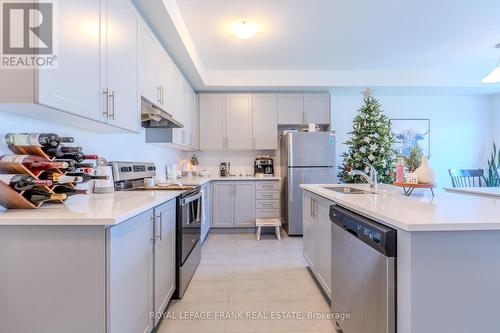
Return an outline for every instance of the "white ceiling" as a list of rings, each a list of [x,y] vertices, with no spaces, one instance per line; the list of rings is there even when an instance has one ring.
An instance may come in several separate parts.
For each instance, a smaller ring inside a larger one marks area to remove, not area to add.
[[[386,0],[382,1],[362,0],[176,0],[182,15],[207,70],[393,70],[454,68],[458,66],[491,68],[495,60],[493,45],[500,40],[500,0]],[[261,23],[264,31],[253,40],[240,40],[228,34],[224,29],[227,24],[238,18],[249,18]]]
[[[500,52],[492,47],[500,40],[500,0],[283,0],[134,0],[149,5],[155,2],[163,3],[176,27],[186,50],[203,83],[197,89],[259,89],[364,86],[472,87],[481,90],[480,79],[494,68]],[[229,23],[242,17],[260,22],[263,31],[252,40],[240,40],[228,33],[226,28]],[[484,91],[500,91],[499,87],[485,87]]]

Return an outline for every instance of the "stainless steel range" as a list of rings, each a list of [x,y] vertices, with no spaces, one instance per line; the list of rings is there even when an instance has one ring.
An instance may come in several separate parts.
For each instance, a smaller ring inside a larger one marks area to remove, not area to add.
[[[198,266],[201,258],[201,246],[200,242],[201,226],[202,202],[200,186],[190,186],[177,197],[176,202],[176,288],[173,297],[181,299]],[[154,163],[146,162],[119,162],[115,161],[109,163],[112,167],[115,184],[115,190],[120,191],[144,190],[144,179],[151,178],[156,176],[156,169]],[[158,190],[169,190],[169,187],[159,187]],[[179,190],[178,185],[171,190]]]

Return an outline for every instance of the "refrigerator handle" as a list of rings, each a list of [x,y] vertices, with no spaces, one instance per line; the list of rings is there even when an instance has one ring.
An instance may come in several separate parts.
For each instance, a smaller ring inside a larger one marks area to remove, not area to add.
[[[290,172],[290,169],[288,169],[288,201],[289,203],[293,202],[293,187],[294,181],[293,172]]]

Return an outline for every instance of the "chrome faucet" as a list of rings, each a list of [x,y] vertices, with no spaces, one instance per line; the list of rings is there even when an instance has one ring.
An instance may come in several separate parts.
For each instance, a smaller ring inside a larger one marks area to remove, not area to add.
[[[378,186],[378,174],[374,166],[368,163],[364,163],[370,168],[370,175],[369,175],[362,171],[358,170],[352,170],[348,172],[348,175],[353,176],[359,176],[365,179],[368,183],[372,189],[377,190]]]

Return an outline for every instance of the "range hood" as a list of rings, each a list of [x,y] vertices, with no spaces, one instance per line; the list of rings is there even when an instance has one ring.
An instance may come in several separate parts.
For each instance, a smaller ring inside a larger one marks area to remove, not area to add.
[[[161,109],[147,100],[143,98],[141,100],[141,115],[142,127],[149,128],[182,128],[185,126],[183,124],[173,118],[172,115]]]

